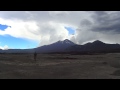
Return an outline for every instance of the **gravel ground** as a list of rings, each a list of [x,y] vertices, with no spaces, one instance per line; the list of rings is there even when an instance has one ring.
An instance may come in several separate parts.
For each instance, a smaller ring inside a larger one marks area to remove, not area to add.
[[[65,55],[59,54],[38,54],[37,59],[37,61],[34,61],[33,56],[32,54],[21,54],[17,55],[13,54],[0,54],[0,79],[119,79],[120,77],[120,53],[108,53],[110,54],[94,55],[75,55],[63,54]]]

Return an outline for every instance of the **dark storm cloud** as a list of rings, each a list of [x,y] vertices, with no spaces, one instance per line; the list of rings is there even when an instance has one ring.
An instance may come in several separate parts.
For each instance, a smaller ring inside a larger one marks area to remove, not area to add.
[[[91,29],[91,30],[100,32],[103,31],[107,32],[111,31],[115,33],[120,33],[120,12],[118,11],[119,12],[114,12],[110,11],[112,12],[108,11],[110,12],[104,11],[95,11],[93,15],[92,14],[93,21],[94,19],[94,24],[92,28]]]
[[[84,19],[83,19],[80,24],[83,26],[88,26],[92,25],[92,22],[90,20]]]

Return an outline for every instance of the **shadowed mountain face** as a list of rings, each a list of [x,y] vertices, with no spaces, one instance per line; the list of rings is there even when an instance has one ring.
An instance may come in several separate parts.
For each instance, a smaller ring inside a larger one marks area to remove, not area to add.
[[[109,52],[107,53],[111,52],[109,53],[116,52],[120,52],[120,45],[118,44],[108,44],[104,43],[101,41],[97,40],[91,43],[87,43],[83,45],[78,45],[67,39],[66,39],[62,41],[58,41],[54,43],[47,45],[42,46],[37,48],[29,49],[12,49],[4,50],[0,50],[0,53],[34,53],[36,51],[38,53],[44,53],[59,52]]]
[[[75,45],[66,49],[68,52],[74,51],[75,52],[109,52],[120,51],[120,45],[118,44],[107,44],[102,42],[102,41],[97,40],[91,43],[89,43],[82,45]]]
[[[67,39],[63,40],[65,41],[59,41],[49,45],[45,45],[37,48],[34,50],[39,53],[42,52],[62,52],[63,51],[67,48],[71,46],[76,45],[76,44],[71,41]]]

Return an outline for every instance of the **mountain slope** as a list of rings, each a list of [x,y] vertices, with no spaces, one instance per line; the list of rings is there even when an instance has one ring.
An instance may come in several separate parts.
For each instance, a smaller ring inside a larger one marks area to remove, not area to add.
[[[71,46],[76,45],[76,44],[71,41],[67,39],[63,40],[65,41],[59,41],[49,45],[45,45],[37,48],[36,49],[35,48],[36,52],[40,53],[51,52],[62,52],[67,48]]]
[[[77,52],[110,52],[118,50],[117,51],[120,49],[120,45],[118,44],[107,44],[102,42],[102,41],[97,40],[91,43],[89,43],[82,45],[75,45],[66,49],[68,52],[72,52],[70,51]]]

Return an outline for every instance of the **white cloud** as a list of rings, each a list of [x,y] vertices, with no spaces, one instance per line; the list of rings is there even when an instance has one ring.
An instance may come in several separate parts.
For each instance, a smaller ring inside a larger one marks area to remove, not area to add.
[[[40,42],[40,45],[49,44],[59,40],[62,40],[67,38],[79,44],[83,44],[85,42],[97,39],[103,40],[107,42],[118,42],[120,41],[115,38],[120,38],[120,36],[118,33],[116,37],[116,34],[113,35],[113,34],[97,32],[91,30],[93,26],[97,25],[94,19],[92,16],[94,12],[92,11],[87,12],[83,11],[0,11],[0,22],[1,24],[5,24],[11,26],[11,28],[9,27],[3,31],[0,30],[0,35],[3,35],[8,34],[14,37],[23,38],[34,40]],[[69,35],[68,31],[63,27],[72,27],[76,29],[74,35]],[[110,41],[110,37],[112,37],[111,39]],[[118,12],[113,12],[116,13]]]
[[[4,11],[6,12],[2,11],[0,13],[0,23],[5,24],[11,26],[11,28],[9,27],[3,31],[0,30],[0,35],[3,35],[8,34],[14,37],[23,38],[34,40],[40,42],[40,45],[49,44],[61,39],[62,40],[70,37],[67,30],[63,27],[67,26],[75,28],[77,28],[79,24],[83,17],[80,16],[88,17],[88,15],[84,13],[86,13],[86,12],[68,11],[35,11]]]
[[[0,49],[5,50],[9,49],[9,48],[6,44],[5,46],[1,47],[3,46],[0,46]]]

